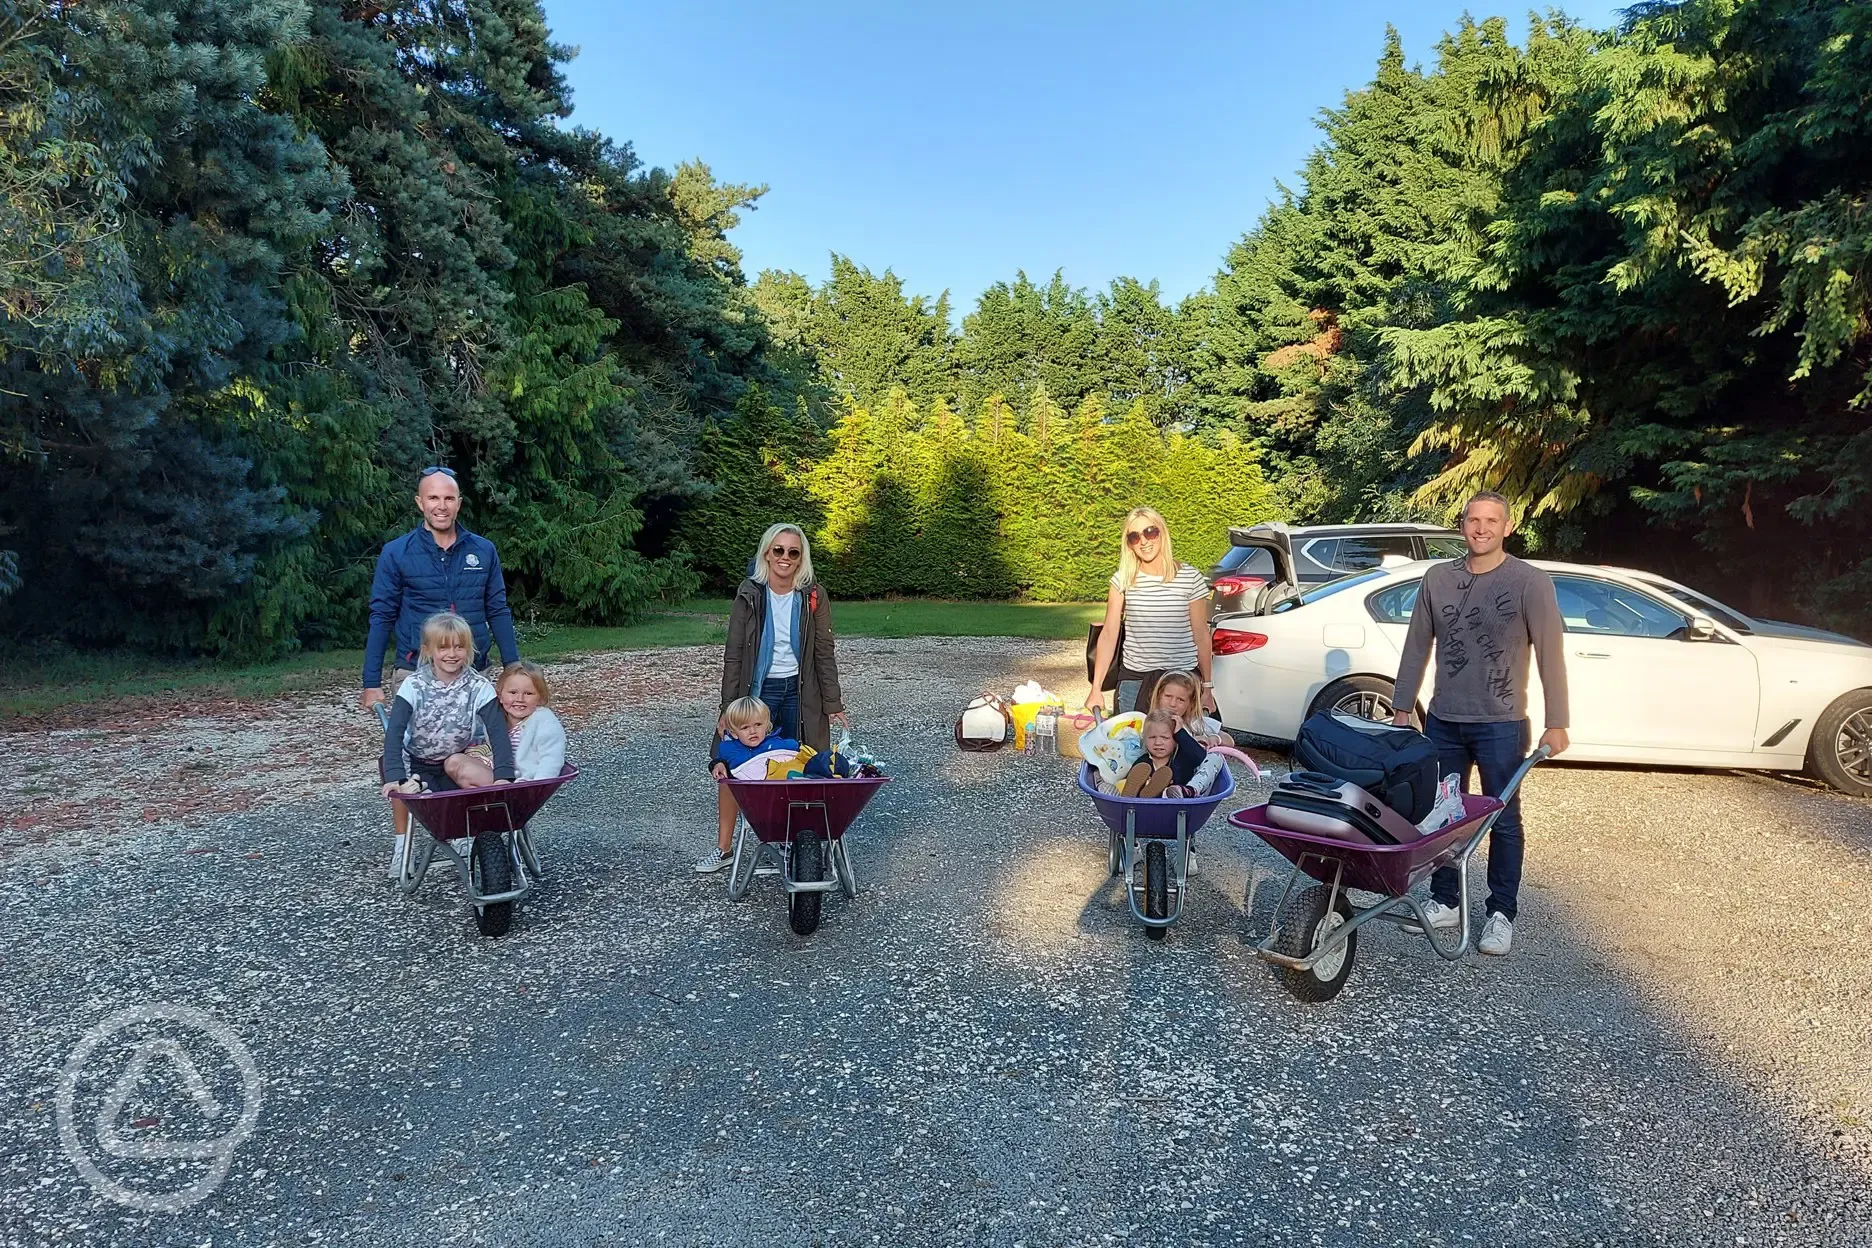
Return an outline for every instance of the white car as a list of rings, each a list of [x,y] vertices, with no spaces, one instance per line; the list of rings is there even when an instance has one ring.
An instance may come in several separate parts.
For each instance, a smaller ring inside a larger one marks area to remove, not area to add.
[[[1567,760],[1695,767],[1802,770],[1845,793],[1872,797],[1872,647],[1837,633],[1750,618],[1701,593],[1649,573],[1618,568],[1534,561],[1553,577],[1564,625],[1571,711]],[[1407,626],[1428,560],[1375,569],[1319,585],[1275,603],[1266,614],[1227,613],[1214,619],[1214,690],[1226,726],[1255,737],[1291,742],[1306,716],[1327,708],[1387,719]],[[1536,664],[1531,661],[1530,714],[1538,725],[1543,705]],[[1435,675],[1433,662],[1417,711],[1428,704]]]

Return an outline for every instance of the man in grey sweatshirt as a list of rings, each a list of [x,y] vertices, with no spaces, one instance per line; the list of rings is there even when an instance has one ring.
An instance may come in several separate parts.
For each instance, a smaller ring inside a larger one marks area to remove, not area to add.
[[[1505,552],[1503,542],[1512,529],[1507,499],[1489,490],[1471,498],[1463,511],[1462,530],[1468,549],[1467,558],[1433,566],[1425,575],[1412,613],[1393,698],[1396,724],[1408,724],[1434,648],[1437,665],[1435,687],[1423,730],[1438,748],[1440,773],[1460,775],[1466,792],[1472,762],[1479,772],[1483,794],[1498,796],[1529,751],[1528,683],[1530,651],[1538,662],[1545,702],[1542,742],[1556,756],[1567,747],[1568,708],[1563,625],[1550,576]],[[1503,955],[1510,951],[1524,855],[1523,827],[1518,793],[1490,831],[1487,919],[1478,947],[1485,954]],[[1461,919],[1457,871],[1445,867],[1432,877],[1432,902],[1425,910],[1433,928],[1456,927]]]

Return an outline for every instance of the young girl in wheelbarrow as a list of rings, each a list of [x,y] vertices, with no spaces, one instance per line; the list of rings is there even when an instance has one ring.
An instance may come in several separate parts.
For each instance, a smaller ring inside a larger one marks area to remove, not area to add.
[[[1219,721],[1202,713],[1200,709],[1200,682],[1189,672],[1173,671],[1163,674],[1152,693],[1150,704],[1151,711],[1167,711],[1174,717],[1179,738],[1186,737],[1204,747],[1231,746],[1234,742],[1223,730]]]
[[[493,684],[471,667],[474,637],[465,618],[445,611],[430,617],[424,624],[418,669],[403,681],[391,705],[381,761],[384,796],[512,782],[516,775],[514,743]],[[475,741],[477,723],[484,730],[493,759],[492,769],[466,752]]]

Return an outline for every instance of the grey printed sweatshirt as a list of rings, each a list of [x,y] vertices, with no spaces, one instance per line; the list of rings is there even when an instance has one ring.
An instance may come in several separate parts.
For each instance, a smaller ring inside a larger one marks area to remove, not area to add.
[[[1499,722],[1526,719],[1530,651],[1537,658],[1545,699],[1545,727],[1565,729],[1569,722],[1564,629],[1550,576],[1511,555],[1494,569],[1476,576],[1461,559],[1433,566],[1425,575],[1409,624],[1394,694],[1395,707],[1414,707],[1434,648],[1437,668],[1430,713],[1448,722]]]

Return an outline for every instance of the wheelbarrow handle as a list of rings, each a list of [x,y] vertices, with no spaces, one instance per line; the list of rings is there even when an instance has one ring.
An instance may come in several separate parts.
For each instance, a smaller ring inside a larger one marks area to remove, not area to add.
[[[1504,805],[1512,799],[1526,776],[1536,764],[1553,756],[1551,748],[1542,743],[1523,761],[1501,794],[1497,795]]]
[[[1522,763],[1497,798],[1501,804],[1480,823],[1467,842],[1458,860],[1466,868],[1467,859],[1473,854],[1498,818],[1513,798],[1525,777],[1534,766],[1552,755],[1551,748],[1544,744],[1537,747]],[[1466,890],[1466,875],[1463,883]]]
[[[387,732],[389,728],[389,716],[388,712],[385,708],[385,703],[381,701],[373,704],[373,709],[378,719],[383,730]]]

